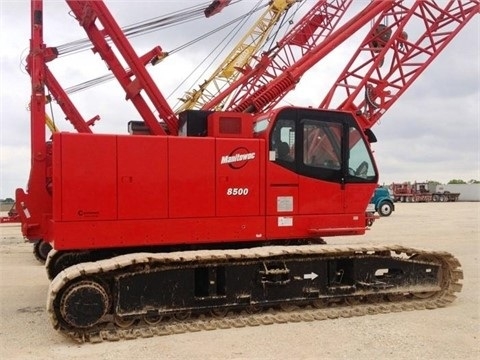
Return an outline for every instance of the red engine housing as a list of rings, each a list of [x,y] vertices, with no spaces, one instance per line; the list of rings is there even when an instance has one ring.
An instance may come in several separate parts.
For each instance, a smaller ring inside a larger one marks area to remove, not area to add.
[[[56,133],[53,137],[53,233],[54,246],[56,250],[204,243],[232,242],[308,238],[332,235],[361,234],[365,233],[365,210],[376,184],[376,179],[367,183],[346,183],[327,181],[301,175],[280,165],[270,155],[268,129],[263,136],[247,138],[231,136],[219,137],[75,134],[71,133]],[[216,113],[209,121],[222,121]],[[209,125],[210,130],[218,132],[221,127]],[[90,155],[85,157],[86,149]]]

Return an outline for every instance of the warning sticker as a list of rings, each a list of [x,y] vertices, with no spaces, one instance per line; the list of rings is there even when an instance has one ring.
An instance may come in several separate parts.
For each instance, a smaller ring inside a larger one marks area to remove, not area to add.
[[[293,218],[291,217],[278,217],[278,226],[281,227],[288,227],[293,226]]]
[[[293,197],[291,196],[278,196],[277,199],[277,211],[280,212],[292,212],[293,210]]]

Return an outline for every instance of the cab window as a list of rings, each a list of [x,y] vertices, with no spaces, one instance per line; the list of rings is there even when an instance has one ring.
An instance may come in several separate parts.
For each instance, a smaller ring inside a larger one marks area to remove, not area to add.
[[[274,160],[278,162],[286,162],[292,164],[295,162],[295,123],[294,119],[281,119],[283,120],[278,120],[274,131],[274,135],[271,140],[270,149],[274,155]]]
[[[370,181],[376,179],[376,173],[371,156],[366,143],[362,141],[362,137],[358,129],[354,127],[350,127],[349,134],[349,147],[348,170],[349,178],[354,181]]]
[[[303,165],[319,168],[341,170],[341,145],[342,125],[335,123],[319,121],[310,121],[306,120],[303,125],[303,135],[304,139],[303,144]]]

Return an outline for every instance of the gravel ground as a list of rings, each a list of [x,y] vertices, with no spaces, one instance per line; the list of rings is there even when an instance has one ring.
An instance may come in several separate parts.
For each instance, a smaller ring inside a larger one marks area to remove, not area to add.
[[[31,245],[23,242],[18,225],[6,224],[0,226],[0,301],[1,305],[0,330],[0,359],[7,359],[168,359],[404,359],[480,359],[480,289],[479,285],[480,225],[480,203],[458,202],[454,203],[432,203],[396,204],[396,210],[390,217],[380,219],[366,235],[361,237],[343,237],[326,240],[330,243],[400,244],[413,247],[449,251],[459,258],[464,272],[463,289],[456,301],[446,308],[385,314],[352,318],[207,331],[117,342],[78,345],[55,331],[46,316],[45,306],[48,283],[44,269],[33,257]]]

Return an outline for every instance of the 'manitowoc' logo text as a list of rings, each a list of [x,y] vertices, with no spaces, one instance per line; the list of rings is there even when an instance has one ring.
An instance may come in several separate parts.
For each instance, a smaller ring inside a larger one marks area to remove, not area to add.
[[[234,169],[238,169],[246,165],[249,160],[255,159],[256,154],[253,152],[248,152],[248,149],[244,148],[236,148],[231,154],[222,156],[220,162],[222,164],[227,164]]]
[[[238,162],[242,161],[251,160],[255,158],[255,153],[249,153],[245,154],[236,154],[232,156],[222,156],[221,160],[221,164],[226,164]]]

